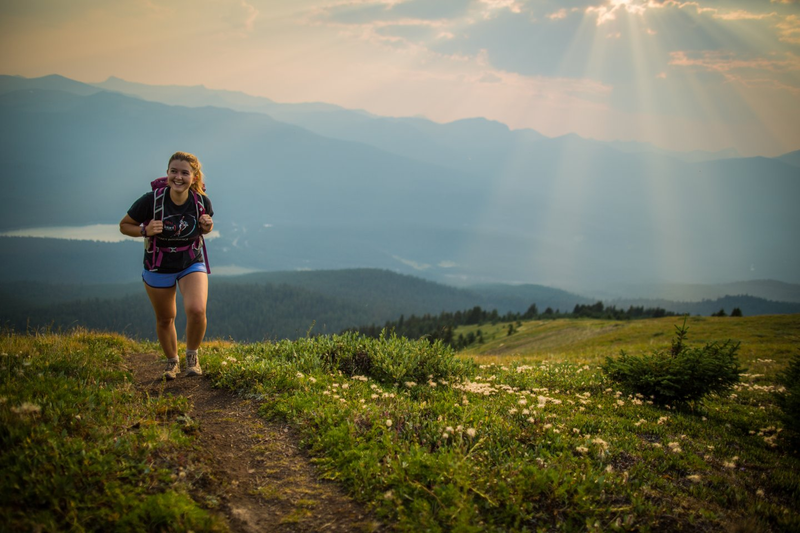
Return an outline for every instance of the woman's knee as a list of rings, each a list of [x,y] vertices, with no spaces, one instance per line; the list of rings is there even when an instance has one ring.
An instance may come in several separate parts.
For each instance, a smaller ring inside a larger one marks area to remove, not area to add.
[[[168,328],[174,326],[175,316],[157,316],[156,321],[157,327],[162,328]]]
[[[206,320],[206,306],[201,304],[190,304],[185,307],[186,317],[187,315],[187,320],[195,322],[201,322]]]

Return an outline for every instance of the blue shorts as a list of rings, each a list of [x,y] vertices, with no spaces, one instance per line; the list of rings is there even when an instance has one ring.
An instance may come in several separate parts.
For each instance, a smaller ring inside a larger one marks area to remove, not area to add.
[[[166,273],[152,272],[144,269],[142,273],[142,280],[149,286],[155,288],[170,288],[175,286],[177,281],[189,274],[196,272],[207,272],[205,263],[195,263],[182,271],[175,273]]]

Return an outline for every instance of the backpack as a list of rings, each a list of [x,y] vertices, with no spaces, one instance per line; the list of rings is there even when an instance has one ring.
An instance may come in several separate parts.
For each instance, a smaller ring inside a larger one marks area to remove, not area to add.
[[[191,244],[182,247],[158,246],[157,236],[145,237],[145,250],[148,254],[152,253],[151,260],[144,262],[149,271],[161,265],[164,253],[171,253],[189,251],[191,258],[195,257],[197,251],[202,247],[207,274],[211,273],[204,237],[201,233]],[[154,192],[153,220],[163,220],[165,196],[168,190],[167,177],[156,178],[151,183],[151,187]],[[191,197],[197,210],[197,220],[207,212],[201,195],[190,189]]]

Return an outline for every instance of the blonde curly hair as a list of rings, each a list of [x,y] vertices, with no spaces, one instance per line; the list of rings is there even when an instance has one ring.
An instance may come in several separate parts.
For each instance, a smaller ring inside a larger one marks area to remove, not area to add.
[[[189,163],[195,178],[190,188],[197,193],[205,195],[205,188],[204,175],[202,171],[202,166],[197,157],[191,153],[179,151],[170,156],[167,169],[174,160],[183,161]]]

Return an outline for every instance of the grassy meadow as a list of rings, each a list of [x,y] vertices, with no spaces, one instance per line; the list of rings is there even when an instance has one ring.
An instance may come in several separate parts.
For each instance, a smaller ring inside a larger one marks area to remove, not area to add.
[[[710,398],[693,410],[654,405],[648,398],[625,394],[599,370],[606,356],[668,348],[681,317],[637,321],[567,320],[523,322],[508,336],[508,324],[480,325],[485,342],[457,355],[444,345],[387,336],[379,341],[347,334],[268,343],[207,342],[201,355],[205,373],[214,384],[260,400],[262,416],[295,425],[324,477],[336,480],[397,531],[800,531],[800,459],[784,434],[774,398],[777,375],[800,350],[800,315],[734,318],[689,318],[689,345],[728,339],[740,341],[741,382],[728,394]],[[216,526],[205,508],[190,501],[192,476],[180,477],[179,456],[191,452],[192,436],[183,431],[171,405],[135,394],[119,363],[124,351],[155,351],[155,345],[137,344],[120,337],[80,333],[62,336],[3,336],[0,342],[0,406],[3,472],[14,473],[0,481],[0,522],[22,525],[45,524],[44,530],[98,530],[112,517],[143,516],[136,499],[181,501],[180,516],[185,530],[213,530]],[[82,483],[76,497],[70,483]]]
[[[0,492],[0,531],[16,532],[107,531],[222,531],[222,526],[212,513],[196,504],[189,495],[194,480],[185,467],[195,452],[194,441],[180,415],[188,410],[188,399],[170,396],[150,397],[137,391],[123,365],[123,353],[139,349],[133,342],[121,336],[78,331],[68,334],[19,335],[6,333],[0,336]]]

